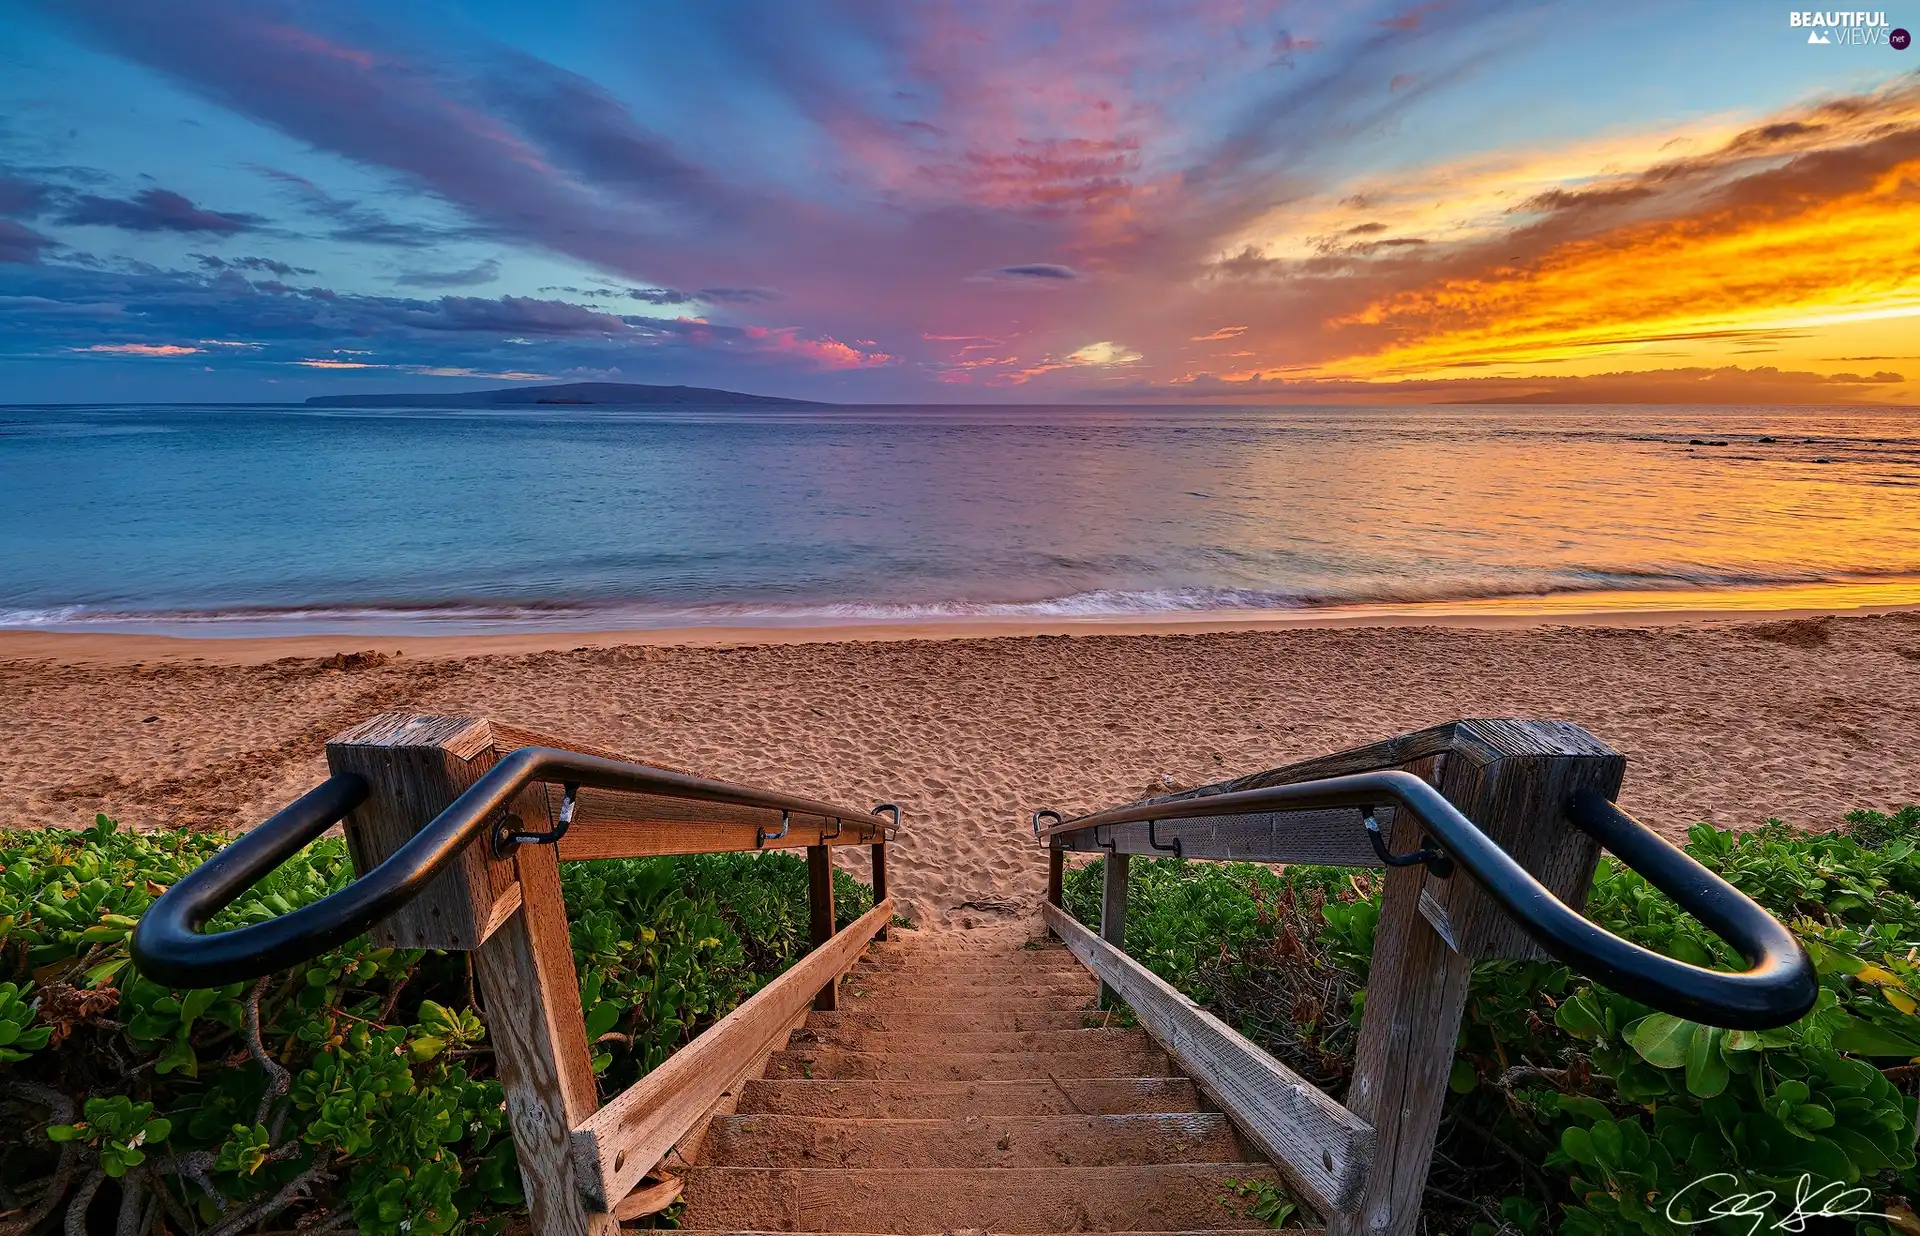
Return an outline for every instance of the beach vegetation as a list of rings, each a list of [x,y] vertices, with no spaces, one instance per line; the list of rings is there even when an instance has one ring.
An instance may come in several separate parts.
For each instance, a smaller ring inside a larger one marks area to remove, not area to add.
[[[88,831],[46,829],[0,835],[0,1211],[0,1231],[88,1230],[232,1236],[262,1228],[424,1234],[501,1229],[524,1202],[480,998],[466,954],[383,948],[363,937],[304,964],[253,983],[190,991],[168,989],[137,974],[126,951],[129,933],[155,897],[226,843],[220,834],[124,831],[103,815]],[[800,858],[776,852],[567,863],[561,871],[594,1063],[605,1096],[625,1087],[797,960],[808,948],[807,873]],[[316,900],[353,878],[345,842],[322,838],[223,911],[213,929],[266,920]],[[835,871],[836,916],[843,925],[872,907],[869,888]]]
[[[1790,925],[1813,959],[1822,985],[1815,1009],[1794,1025],[1767,1032],[1724,1031],[1658,1012],[1548,961],[1487,960],[1475,969],[1426,1200],[1427,1230],[1469,1236],[1556,1231],[1576,1236],[1675,1232],[1725,1213],[1735,1195],[1771,1193],[1768,1223],[1789,1220],[1800,1197],[1869,1233],[1915,1232],[1915,1087],[1920,1062],[1920,807],[1856,812],[1835,833],[1801,833],[1775,821],[1743,834],[1695,825],[1684,849]],[[1129,871],[1128,952],[1338,1099],[1351,1078],[1381,888],[1377,875],[1341,869],[1135,859]],[[1678,959],[1729,970],[1745,966],[1732,950],[1632,871],[1603,858],[1585,912],[1612,932]],[[1099,921],[1102,859],[1071,870],[1064,889],[1068,909],[1089,926]]]

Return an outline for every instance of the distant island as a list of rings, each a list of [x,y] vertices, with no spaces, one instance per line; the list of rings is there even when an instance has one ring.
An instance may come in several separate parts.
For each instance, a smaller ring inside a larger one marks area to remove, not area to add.
[[[574,383],[539,386],[522,386],[458,393],[370,394],[315,396],[304,401],[308,407],[435,407],[553,405],[625,406],[644,405],[759,405],[830,406],[816,401],[757,395],[681,385],[654,385],[619,383]]]

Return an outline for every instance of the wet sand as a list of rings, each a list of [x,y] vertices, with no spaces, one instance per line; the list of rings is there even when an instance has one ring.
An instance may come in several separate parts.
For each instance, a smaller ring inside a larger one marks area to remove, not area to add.
[[[906,814],[890,867],[896,893],[929,925],[1027,912],[1043,893],[1044,863],[1027,830],[1027,814],[1042,805],[1075,812],[1312,756],[1457,717],[1499,715],[1574,720],[1629,756],[1623,805],[1673,837],[1697,820],[1748,828],[1774,816],[1804,828],[1833,828],[1846,810],[1920,800],[1920,612],[1865,617],[1652,619],[1493,616],[1388,626],[1077,625],[983,639],[980,627],[515,635],[431,638],[303,636],[293,640],[169,640],[151,636],[0,632],[0,828],[84,824],[99,810],[137,827],[243,828],[257,822],[324,776],[323,740],[375,712],[394,709],[484,715],[707,775],[858,805],[897,800]]]

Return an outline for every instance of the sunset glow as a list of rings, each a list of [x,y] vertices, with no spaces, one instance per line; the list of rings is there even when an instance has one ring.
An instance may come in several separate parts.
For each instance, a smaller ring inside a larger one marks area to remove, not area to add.
[[[0,361],[20,391],[270,397],[473,379],[692,383],[849,401],[1405,402],[1536,399],[1547,402],[1904,403],[1920,400],[1920,73],[1891,46],[1812,45],[1784,13],[1734,3],[1655,7],[1362,3],[1329,10],[1200,1],[1135,11],[1048,4],[844,10],[578,14],[539,25],[502,15],[453,27],[420,15],[289,3],[267,16],[198,0],[149,5],[92,0],[23,16],[0,129]]]

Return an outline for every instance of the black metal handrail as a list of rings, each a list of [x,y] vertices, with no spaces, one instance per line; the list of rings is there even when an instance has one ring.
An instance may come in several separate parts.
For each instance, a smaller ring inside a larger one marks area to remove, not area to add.
[[[1424,780],[1405,771],[1389,770],[1193,798],[1136,804],[1067,820],[1041,831],[1046,838],[1123,824],[1275,811],[1356,807],[1364,813],[1389,800],[1414,815],[1445,855],[1469,874],[1547,953],[1618,992],[1675,1016],[1730,1029],[1769,1029],[1797,1021],[1812,1008],[1819,990],[1811,960],[1791,932],[1751,899],[1593,791],[1575,792],[1566,806],[1569,819],[1739,951],[1750,967],[1740,974],[1712,970],[1670,958],[1615,936],[1567,906]]]
[[[309,959],[362,933],[413,899],[529,785],[538,782],[623,791],[864,822],[870,813],[812,800],[549,747],[524,747],[507,755],[377,867],[327,897],[269,921],[210,935],[198,930],[265,875],[345,817],[369,796],[368,782],[355,773],[338,774],[224,848],[169,889],[139,918],[130,945],[135,964],[146,977],[173,987],[212,987],[254,978]]]

